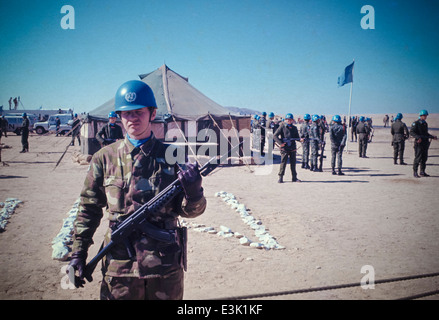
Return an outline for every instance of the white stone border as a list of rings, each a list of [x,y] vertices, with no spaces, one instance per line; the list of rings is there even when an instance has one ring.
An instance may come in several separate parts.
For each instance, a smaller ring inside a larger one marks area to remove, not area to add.
[[[279,244],[276,240],[277,239],[268,233],[268,228],[263,225],[261,220],[256,219],[250,214],[245,205],[238,202],[233,194],[223,191],[215,193],[215,197],[220,197],[225,202],[231,206],[236,212],[240,214],[242,221],[250,227],[259,241],[255,242],[251,241],[249,238],[238,232],[233,232],[230,228],[221,225],[218,232],[214,227],[206,227],[205,225],[194,223],[189,223],[184,220],[180,221],[182,225],[193,229],[194,231],[203,232],[210,234],[216,234],[221,237],[228,238],[234,237],[238,239],[240,244],[246,246],[261,249],[272,250],[270,249],[279,250],[285,249],[285,247]]]

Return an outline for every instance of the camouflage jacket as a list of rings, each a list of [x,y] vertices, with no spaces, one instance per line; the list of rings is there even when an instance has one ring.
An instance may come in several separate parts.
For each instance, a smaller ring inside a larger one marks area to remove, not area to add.
[[[73,251],[86,251],[93,242],[92,238],[103,216],[104,206],[110,223],[120,221],[134,212],[143,204],[151,199],[177,178],[174,165],[170,165],[165,161],[166,146],[153,136],[140,147],[134,147],[127,138],[118,141],[99,150],[93,157],[80,196],[80,205],[77,217],[74,225],[75,229]],[[108,276],[133,276],[143,278],[162,276],[180,267],[181,244],[168,246],[144,235],[140,235],[131,241],[136,253],[135,259],[129,259],[125,245],[117,245],[104,260],[104,270]],[[149,218],[150,222],[166,229],[166,224],[176,226],[176,220],[178,216],[189,217],[196,217],[204,212],[206,205],[206,200],[203,196],[198,202],[188,202],[182,194],[170,203],[155,215]],[[108,243],[111,232],[110,228],[105,238],[104,245]]]

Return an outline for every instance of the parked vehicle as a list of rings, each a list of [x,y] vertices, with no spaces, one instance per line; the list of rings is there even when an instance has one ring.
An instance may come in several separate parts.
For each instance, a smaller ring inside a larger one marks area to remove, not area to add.
[[[61,124],[59,133],[63,132],[63,134],[69,131],[70,131],[71,127],[68,124],[69,120],[72,120],[73,118],[72,114],[54,114],[56,115],[51,115],[47,121],[41,122],[36,122],[34,125],[34,130],[35,130],[37,134],[43,134],[49,131],[53,131],[56,132],[56,117],[59,117]]]
[[[18,113],[14,114],[7,114],[6,113],[5,118],[8,122],[8,132],[13,132],[17,134],[17,135],[21,135],[23,119],[22,115]],[[37,120],[38,119],[36,115],[32,114],[28,114],[27,116],[29,120],[29,130],[33,132],[33,126],[34,124]]]

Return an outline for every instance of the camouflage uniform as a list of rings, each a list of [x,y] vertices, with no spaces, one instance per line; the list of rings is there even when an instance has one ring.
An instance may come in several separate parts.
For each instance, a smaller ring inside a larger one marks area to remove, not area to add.
[[[358,133],[359,151],[359,157],[367,158],[366,157],[366,153],[370,132],[371,131],[368,125],[364,121],[360,121],[357,126],[356,131]]]
[[[300,138],[306,139],[302,142],[302,152],[303,150],[302,157],[302,168],[309,169],[309,158],[310,150],[309,132],[310,128],[309,121],[306,121],[300,125]]]
[[[404,164],[403,157],[404,159],[405,141],[409,136],[409,132],[407,127],[406,124],[399,119],[397,119],[392,123],[391,127],[392,141],[392,145],[394,149],[394,164],[397,164],[398,154],[399,156],[400,164]]]
[[[130,215],[142,205],[151,199],[177,178],[174,167],[165,161],[166,147],[153,136],[140,147],[134,147],[127,137],[101,149],[93,156],[81,194],[81,202],[75,225],[73,252],[86,252],[93,242],[92,237],[103,215],[102,208],[106,207],[110,226]],[[125,245],[121,244],[114,247],[102,262],[102,270],[104,277],[101,288],[101,299],[181,299],[183,295],[182,243],[166,244],[153,239],[142,233],[131,236],[131,242],[136,256],[130,259]],[[204,213],[207,200],[203,197],[195,202],[188,202],[182,193],[159,212],[149,217],[148,221],[163,229],[176,229],[178,225],[177,216],[192,218]],[[111,233],[109,228],[104,241],[104,245],[108,244]]]
[[[331,168],[334,173],[336,162],[336,158],[337,160],[339,173],[341,172],[342,166],[342,156],[343,150],[346,144],[347,134],[345,126],[340,123],[334,122],[334,124],[330,127],[329,134],[330,132],[331,148],[332,155],[331,160]]]
[[[313,171],[317,170],[318,165],[319,145],[321,141],[322,131],[322,127],[317,123],[315,122],[314,121],[310,127],[309,134],[310,138],[314,138],[316,140],[310,140],[311,152],[311,157],[310,161],[311,165],[311,170]]]

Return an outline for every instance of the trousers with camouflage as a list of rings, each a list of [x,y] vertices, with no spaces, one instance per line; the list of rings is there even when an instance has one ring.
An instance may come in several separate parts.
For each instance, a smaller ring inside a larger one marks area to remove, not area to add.
[[[101,300],[180,300],[183,298],[184,280],[184,273],[183,269],[178,269],[169,275],[147,279],[142,279],[134,277],[118,277],[104,276],[101,286],[100,296]]]

